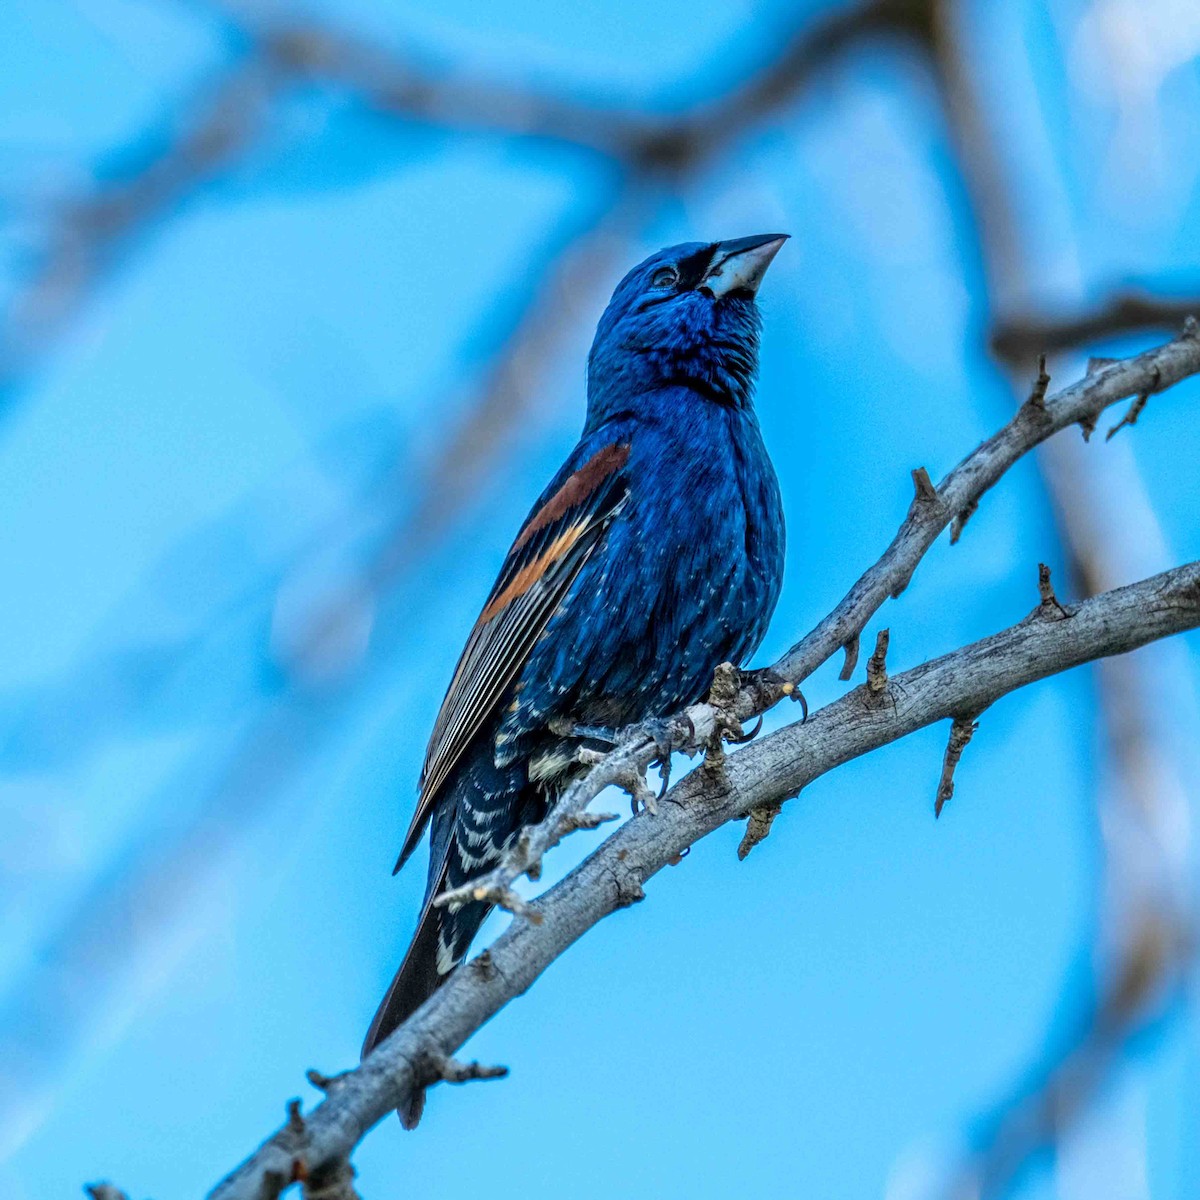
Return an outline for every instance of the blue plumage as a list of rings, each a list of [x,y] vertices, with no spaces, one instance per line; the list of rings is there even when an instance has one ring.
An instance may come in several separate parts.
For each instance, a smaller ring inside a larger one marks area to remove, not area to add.
[[[429,743],[418,807],[398,868],[431,822],[431,857],[425,906],[412,946],[368,1033],[365,1054],[421,1004],[463,957],[488,909],[475,903],[453,913],[428,906],[434,896],[487,870],[521,826],[537,820],[577,771],[577,743],[549,731],[554,718],[611,728],[670,714],[703,697],[720,662],[744,663],[758,646],[777,601],[783,571],[784,529],[778,486],[751,404],[757,366],[760,320],[754,297],[763,274],[785,239],[777,235],[711,244],[691,243],[659,251],[624,277],[601,319],[589,359],[587,420],[579,443],[529,513],[462,655]]]

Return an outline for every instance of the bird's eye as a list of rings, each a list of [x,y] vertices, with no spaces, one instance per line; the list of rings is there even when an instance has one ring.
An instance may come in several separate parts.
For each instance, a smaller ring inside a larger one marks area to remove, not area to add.
[[[653,287],[658,288],[665,288],[674,286],[678,281],[678,272],[672,267],[664,267],[655,272],[651,282]]]

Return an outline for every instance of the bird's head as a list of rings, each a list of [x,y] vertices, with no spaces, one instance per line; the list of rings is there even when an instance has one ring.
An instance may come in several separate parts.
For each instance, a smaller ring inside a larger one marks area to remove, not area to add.
[[[754,297],[767,268],[789,235],[771,234],[713,243],[687,243],[658,251],[629,272],[617,287],[599,323],[589,359],[588,386],[589,414],[594,419],[605,415],[616,405],[626,406],[635,396],[681,384],[711,402],[739,408],[750,404],[757,367],[760,319]]]

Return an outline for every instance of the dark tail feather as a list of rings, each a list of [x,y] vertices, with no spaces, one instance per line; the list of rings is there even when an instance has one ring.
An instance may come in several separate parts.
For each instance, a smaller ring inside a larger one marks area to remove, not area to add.
[[[421,918],[415,937],[372,1022],[362,1049],[363,1059],[423,1004],[448,976],[437,972],[437,955],[439,924],[444,911],[426,908]],[[425,1088],[418,1086],[396,1110],[405,1129],[415,1129],[424,1110]]]
[[[361,1052],[363,1059],[425,1002],[447,977],[437,972],[437,951],[439,927],[443,911],[427,908],[423,914],[411,945],[373,1019]]]
[[[448,922],[452,932],[448,940],[460,961],[479,926],[490,909],[487,905],[471,903],[452,915],[447,910],[428,907],[424,910],[412,943],[371,1024],[361,1052],[363,1059],[415,1012],[450,976],[450,972],[441,975],[437,970],[439,935],[443,922]],[[410,1130],[416,1127],[424,1110],[425,1088],[418,1086],[397,1110],[403,1127]]]
[[[437,971],[438,938],[442,922],[453,915],[445,909],[435,909],[431,902],[445,889],[454,820],[452,808],[449,813],[443,810],[434,815],[430,851],[430,863],[422,912],[412,942],[373,1019],[362,1048],[361,1057],[365,1057],[431,996],[446,978]],[[407,846],[402,861],[409,852]]]

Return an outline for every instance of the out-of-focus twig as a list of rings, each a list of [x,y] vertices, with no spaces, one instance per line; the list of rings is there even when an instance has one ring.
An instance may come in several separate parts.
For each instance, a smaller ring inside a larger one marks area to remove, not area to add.
[[[1094,310],[1076,314],[1013,317],[1002,321],[992,334],[991,343],[993,352],[1001,361],[1019,365],[1035,359],[1039,354],[1056,353],[1131,334],[1168,332],[1180,328],[1188,316],[1200,312],[1200,294],[1189,298],[1171,299],[1146,292],[1117,292]]]
[[[120,155],[121,167],[98,170],[91,191],[59,204],[34,267],[0,320],[0,415],[11,401],[13,391],[56,338],[64,332],[101,282],[143,234],[243,153],[260,134],[279,80],[269,66],[256,56],[240,57],[232,67],[205,88],[172,130],[143,138],[141,153]]]
[[[173,129],[156,129],[111,158],[120,167],[101,166],[88,193],[63,201],[44,238],[45,246],[0,322],[0,407],[138,238],[253,147],[268,127],[272,106],[289,88],[316,83],[349,91],[378,111],[415,123],[552,142],[602,155],[621,171],[629,187],[642,190],[650,180],[678,182],[700,170],[761,120],[780,111],[835,55],[868,35],[911,31],[921,0],[872,0],[784,32],[778,52],[718,95],[675,117],[652,117],[628,107],[588,105],[551,92],[489,80],[386,51],[325,23],[255,19],[257,5],[217,4],[218,12],[237,32],[233,65],[218,73]]]
[[[1100,998],[1072,1043],[1036,1070],[1034,1086],[998,1109],[973,1156],[950,1186],[950,1196],[982,1200],[1005,1195],[1038,1153],[1059,1143],[1120,1059],[1120,1051],[1178,989],[1190,955],[1192,921],[1163,841],[1153,833],[1154,815],[1182,786],[1172,775],[1170,750],[1156,724],[1166,715],[1129,697],[1149,698],[1155,686],[1144,657],[1127,657],[1097,670],[1098,698],[1105,719],[1107,755],[1113,778],[1113,798],[1105,802],[1099,821],[1105,833],[1107,911],[1099,936],[1097,957],[1101,960]],[[1129,333],[1181,326],[1192,316],[1192,304],[1121,292],[1092,312],[1060,320],[1023,316],[1037,277],[1012,198],[993,115],[986,113],[977,94],[978,80],[964,46],[960,11],[946,0],[930,0],[936,14],[926,47],[969,203],[994,326],[992,348],[1008,369],[1018,396],[1028,384],[1027,372],[1039,355]],[[1074,572],[1086,595],[1123,580],[1117,566],[1131,544],[1143,539],[1126,517],[1102,522],[1081,479],[1067,476],[1094,471],[1074,449],[1059,445],[1044,451],[1039,461]],[[1139,846],[1141,881],[1136,889],[1125,885],[1132,842]],[[1157,758],[1161,769],[1152,780],[1144,768]],[[1114,809],[1126,814],[1114,822]]]

